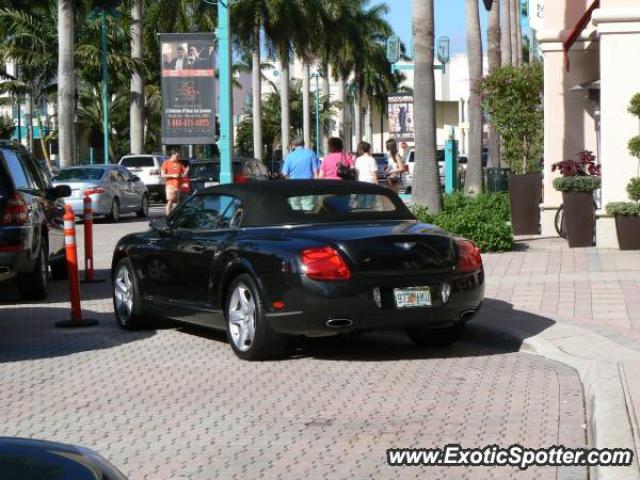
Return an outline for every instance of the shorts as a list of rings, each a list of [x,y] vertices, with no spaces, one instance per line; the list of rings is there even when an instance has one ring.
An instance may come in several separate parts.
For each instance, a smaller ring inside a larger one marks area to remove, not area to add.
[[[180,188],[172,185],[166,185],[165,188],[166,200],[171,201],[179,202],[180,192]]]

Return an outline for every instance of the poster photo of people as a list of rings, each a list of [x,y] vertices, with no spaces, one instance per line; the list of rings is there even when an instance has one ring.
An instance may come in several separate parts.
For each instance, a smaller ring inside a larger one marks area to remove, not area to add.
[[[414,124],[414,113],[413,96],[404,94],[392,94],[388,96],[388,117],[389,133],[393,134],[400,137],[413,137],[415,131]]]
[[[214,84],[215,78],[214,33],[195,33],[191,34],[160,34],[162,78],[162,143],[176,145],[192,144],[213,144],[215,137],[215,102]]]

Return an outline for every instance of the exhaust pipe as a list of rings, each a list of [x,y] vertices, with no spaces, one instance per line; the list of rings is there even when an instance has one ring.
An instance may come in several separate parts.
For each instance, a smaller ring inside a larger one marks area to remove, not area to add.
[[[353,321],[349,319],[344,319],[334,318],[336,319],[331,319],[326,322],[326,325],[331,328],[345,328],[349,327],[353,325]]]

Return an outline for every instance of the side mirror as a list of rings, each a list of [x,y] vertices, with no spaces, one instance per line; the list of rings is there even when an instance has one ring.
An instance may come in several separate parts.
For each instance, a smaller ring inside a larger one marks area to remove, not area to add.
[[[58,185],[48,190],[48,196],[53,199],[63,198],[71,196],[72,192],[70,187],[67,185]]]
[[[137,182],[141,180],[139,176],[135,176],[135,174],[132,178],[132,181]]]
[[[156,218],[152,220],[149,222],[149,226],[154,230],[160,233],[166,233],[170,230],[167,223],[167,219],[163,217],[160,218]]]

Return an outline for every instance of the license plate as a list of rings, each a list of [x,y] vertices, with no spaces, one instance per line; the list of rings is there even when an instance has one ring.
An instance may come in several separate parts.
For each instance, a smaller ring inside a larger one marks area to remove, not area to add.
[[[395,300],[396,308],[414,308],[431,306],[431,296],[430,289],[427,285],[423,287],[416,287],[400,289],[393,289]]]
[[[219,183],[217,182],[204,182],[204,188],[214,187],[215,186],[219,185]]]

